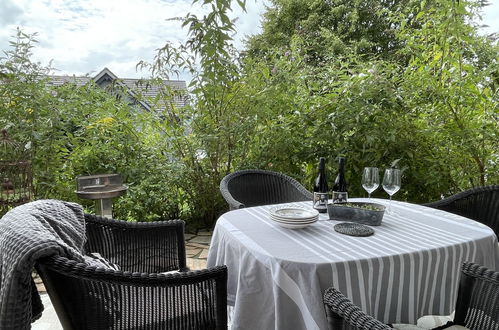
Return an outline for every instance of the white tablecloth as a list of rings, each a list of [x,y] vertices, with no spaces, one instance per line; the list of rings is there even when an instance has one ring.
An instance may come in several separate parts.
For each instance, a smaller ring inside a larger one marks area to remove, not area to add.
[[[417,205],[393,201],[392,208],[398,215],[385,215],[381,226],[373,227],[375,234],[368,237],[353,237],[336,233],[332,227],[340,221],[326,220],[329,216],[321,214],[319,221],[304,229],[294,230],[282,228],[268,218],[268,210],[271,206],[254,207],[231,211],[218,218],[208,256],[208,266],[228,265],[228,303],[234,306],[233,329],[327,329],[326,317],[322,301],[323,292],[331,285],[341,291],[366,312],[385,322],[403,323],[414,323],[420,316],[430,314],[450,314],[455,304],[460,268],[464,261],[472,261],[496,270],[499,260],[499,249],[496,236],[490,228],[469,219],[441,211]],[[370,201],[387,204],[388,200],[374,199]],[[296,204],[311,206],[311,201]]]

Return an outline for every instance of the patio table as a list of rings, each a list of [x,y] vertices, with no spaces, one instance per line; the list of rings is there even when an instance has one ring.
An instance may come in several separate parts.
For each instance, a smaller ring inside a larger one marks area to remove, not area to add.
[[[352,237],[335,232],[333,226],[340,221],[327,220],[328,216],[321,213],[319,221],[303,229],[293,230],[280,227],[268,217],[271,205],[247,208],[227,212],[218,219],[213,235],[208,257],[208,267],[219,265],[228,265],[228,304],[234,306],[231,329],[327,329],[326,317],[322,301],[323,292],[330,286],[336,287],[367,313],[385,322],[403,323],[414,323],[421,315],[436,314],[444,315],[451,313],[455,304],[460,268],[464,261],[472,261],[493,269],[499,264],[499,249],[496,236],[490,228],[467,218],[423,206],[393,201],[392,208],[397,215],[385,214],[381,226],[374,227],[375,234],[368,237]],[[371,198],[372,202],[387,204],[387,200]],[[293,204],[311,207],[311,201]],[[350,199],[354,201],[366,201],[366,199]]]

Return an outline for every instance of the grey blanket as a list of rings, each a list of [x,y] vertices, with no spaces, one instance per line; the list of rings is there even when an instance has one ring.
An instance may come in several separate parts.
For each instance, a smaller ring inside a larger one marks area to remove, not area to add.
[[[0,219],[0,329],[5,330],[10,329],[14,330],[30,329],[32,322],[41,316],[43,306],[31,276],[33,268],[37,260],[43,257],[54,255],[64,256],[77,261],[83,262],[82,252],[85,241],[85,229],[84,214],[81,206],[77,204],[54,200],[40,200],[20,206],[12,210]]]

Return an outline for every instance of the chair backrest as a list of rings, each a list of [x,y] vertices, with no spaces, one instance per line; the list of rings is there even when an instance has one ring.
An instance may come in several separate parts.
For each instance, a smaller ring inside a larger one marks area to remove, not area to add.
[[[62,325],[65,330],[86,330],[175,329],[227,329],[227,270],[224,266],[192,272],[171,274],[154,274],[123,272],[89,266],[61,257],[50,257],[41,260],[37,265],[37,269],[42,279]]]
[[[220,184],[220,190],[223,196],[228,203],[231,209],[254,206],[290,202],[312,200],[313,194],[307,190],[298,182],[292,178],[284,174],[270,171],[260,170],[242,170],[230,174],[224,177]]]
[[[475,330],[484,330],[499,329],[499,272],[493,271],[473,263],[463,263],[455,314],[454,323]]]
[[[441,200],[425,204],[424,205],[467,217],[468,218],[478,221],[492,228],[499,238],[499,185],[491,185],[470,189]]]
[[[186,269],[186,261],[184,231],[185,223],[181,220],[174,220],[155,222],[129,222],[105,218],[85,213],[86,232],[87,240],[85,246],[86,253],[97,252],[113,263],[119,265],[121,270],[126,271],[153,273],[182,269]]]

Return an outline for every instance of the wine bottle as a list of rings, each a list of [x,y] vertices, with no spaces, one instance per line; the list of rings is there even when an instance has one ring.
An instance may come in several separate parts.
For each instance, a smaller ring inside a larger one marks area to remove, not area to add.
[[[319,162],[318,175],[314,183],[314,188],[313,207],[321,213],[327,212],[328,192],[328,188],[325,171],[325,158],[321,157]]]
[[[333,188],[332,199],[333,203],[346,203],[348,199],[347,181],[346,180],[344,171],[345,171],[345,157],[339,157],[339,164],[338,173],[334,183]]]

